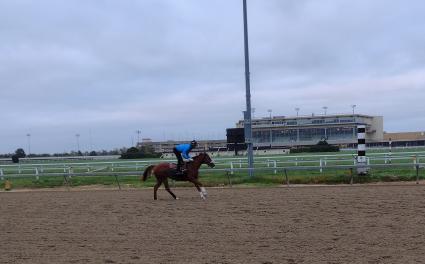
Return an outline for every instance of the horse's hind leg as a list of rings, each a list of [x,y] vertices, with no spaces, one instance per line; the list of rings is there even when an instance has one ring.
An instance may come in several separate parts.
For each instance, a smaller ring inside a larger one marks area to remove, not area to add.
[[[155,186],[154,187],[154,200],[157,200],[157,191],[161,184],[162,184],[162,180],[161,180],[157,178],[157,182]]]
[[[171,190],[169,186],[168,179],[165,179],[164,182],[165,189],[169,192],[174,199],[178,199],[176,196]]]

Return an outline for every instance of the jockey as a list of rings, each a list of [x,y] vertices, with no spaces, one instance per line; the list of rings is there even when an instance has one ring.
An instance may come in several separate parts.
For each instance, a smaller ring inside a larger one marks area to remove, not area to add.
[[[176,146],[173,148],[173,152],[176,156],[178,161],[177,166],[177,171],[178,173],[182,173],[183,160],[184,161],[188,162],[189,161],[193,161],[192,157],[189,154],[190,151],[197,146],[197,141],[193,140],[189,143],[191,144],[180,144]]]

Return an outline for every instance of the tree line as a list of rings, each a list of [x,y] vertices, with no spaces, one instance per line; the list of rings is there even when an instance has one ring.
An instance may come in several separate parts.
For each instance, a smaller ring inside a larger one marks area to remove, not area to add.
[[[153,146],[143,146],[139,148],[135,147],[117,149],[106,151],[108,150],[94,151],[87,151],[83,152],[79,151],[75,151],[49,154],[50,153],[41,153],[43,154],[32,153],[28,155],[25,152],[23,148],[18,148],[14,153],[0,154],[0,158],[11,158],[13,162],[17,163],[22,158],[32,158],[55,157],[64,157],[87,156],[99,156],[120,155],[122,159],[127,159],[150,158],[157,158],[161,156],[161,153],[155,153]]]

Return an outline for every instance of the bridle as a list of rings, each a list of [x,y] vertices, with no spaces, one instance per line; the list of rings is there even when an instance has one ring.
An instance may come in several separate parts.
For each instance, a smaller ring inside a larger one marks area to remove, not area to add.
[[[205,164],[207,164],[209,166],[214,165],[214,163],[210,157],[210,162],[206,163],[205,160],[208,155],[204,152],[198,155],[203,155],[203,157],[201,161],[201,164],[205,162]]]

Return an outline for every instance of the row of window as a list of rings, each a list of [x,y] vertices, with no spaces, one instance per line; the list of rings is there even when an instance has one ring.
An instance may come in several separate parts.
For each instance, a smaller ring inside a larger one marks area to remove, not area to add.
[[[322,119],[304,120],[295,121],[297,120],[282,121],[267,121],[263,120],[259,121],[253,121],[253,126],[260,125],[270,125],[270,123],[274,125],[284,125],[291,126],[300,125],[317,124],[321,124],[328,123],[326,124],[335,123],[350,123],[355,122],[354,118],[342,119],[335,118],[333,119]]]
[[[336,127],[334,128],[313,128],[291,129],[269,130],[261,130],[253,131],[253,139],[255,143],[282,142],[312,141],[318,141],[324,139],[330,140],[353,139],[357,137],[357,130],[352,127]]]

